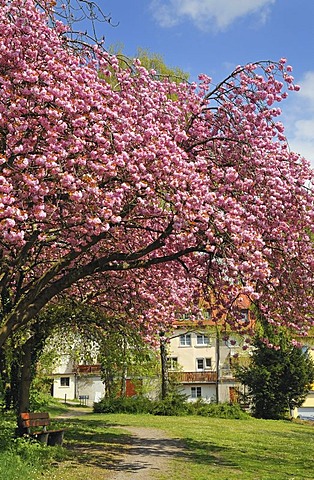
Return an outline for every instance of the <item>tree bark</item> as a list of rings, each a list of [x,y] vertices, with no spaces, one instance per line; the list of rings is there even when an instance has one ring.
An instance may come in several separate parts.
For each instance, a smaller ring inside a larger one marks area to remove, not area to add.
[[[30,410],[30,389],[33,376],[32,367],[32,360],[33,340],[33,336],[23,345],[23,356],[21,368],[21,375],[19,389],[18,409],[18,413],[27,412]]]
[[[167,360],[167,353],[165,341],[165,339],[161,334],[160,339],[160,347],[161,367],[162,375],[161,394],[163,400],[167,397],[169,390],[169,378]]]

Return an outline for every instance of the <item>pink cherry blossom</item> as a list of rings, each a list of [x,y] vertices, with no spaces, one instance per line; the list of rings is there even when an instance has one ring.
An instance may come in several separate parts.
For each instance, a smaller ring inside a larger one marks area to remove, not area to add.
[[[278,106],[290,91],[298,90],[286,61],[253,63],[237,69],[216,87],[208,75],[200,75],[198,84],[176,83],[166,80],[156,80],[137,60],[128,68],[98,46],[79,52],[70,47],[63,35],[67,28],[59,22],[52,27],[48,17],[32,0],[0,0],[0,205],[1,263],[0,289],[11,294],[11,311],[1,313],[0,346],[12,332],[27,324],[46,305],[64,293],[99,306],[109,315],[129,323],[152,340],[160,330],[171,329],[177,311],[196,311],[200,297],[214,304],[218,321],[226,321],[235,330],[242,327],[235,301],[244,293],[271,323],[284,325],[301,334],[313,324],[314,304],[312,299],[314,256],[312,234],[314,224],[312,182],[313,173],[305,159],[289,150]]]

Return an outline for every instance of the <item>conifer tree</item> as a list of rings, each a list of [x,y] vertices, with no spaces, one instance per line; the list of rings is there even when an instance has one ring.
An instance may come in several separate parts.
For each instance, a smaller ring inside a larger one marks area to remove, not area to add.
[[[282,418],[293,409],[302,405],[314,379],[314,365],[306,348],[289,339],[287,332],[283,330],[278,332],[271,325],[264,325],[263,330],[263,335],[257,334],[254,343],[255,349],[252,356],[252,360],[250,366],[239,367],[237,371],[237,378],[244,384],[248,386],[248,392],[252,402],[254,415],[259,418],[272,419]]]

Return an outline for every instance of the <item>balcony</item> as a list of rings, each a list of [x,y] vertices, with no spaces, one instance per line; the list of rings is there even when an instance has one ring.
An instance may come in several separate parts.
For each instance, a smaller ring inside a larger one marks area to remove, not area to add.
[[[202,372],[169,372],[169,377],[170,379],[180,383],[213,383],[217,381],[217,373],[213,371],[204,371]]]
[[[78,365],[76,368],[76,373],[85,375],[86,374],[100,374],[101,369],[101,365],[100,364],[97,364],[93,365]]]

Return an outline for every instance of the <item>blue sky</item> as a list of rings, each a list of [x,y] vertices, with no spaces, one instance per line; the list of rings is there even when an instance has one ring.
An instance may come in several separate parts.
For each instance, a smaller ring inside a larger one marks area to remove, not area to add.
[[[218,82],[227,76],[236,65],[259,60],[278,60],[282,57],[287,58],[289,64],[293,66],[293,72],[296,82],[302,86],[300,92],[291,94],[288,100],[280,105],[283,112],[282,119],[291,148],[304,156],[314,164],[314,0],[118,0],[96,0],[104,13],[111,15],[113,23],[120,23],[117,27],[113,28],[105,24],[98,24],[98,31],[105,35],[105,45],[123,45],[125,55],[134,56],[138,47],[160,54],[169,66],[176,66],[189,73],[191,80],[196,80],[199,73],[205,73],[212,77],[214,82]]]

